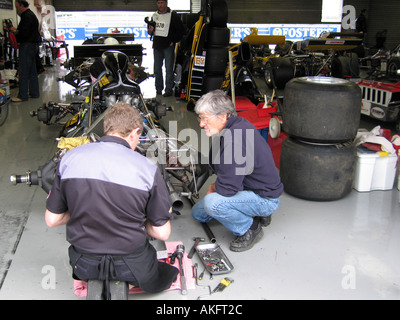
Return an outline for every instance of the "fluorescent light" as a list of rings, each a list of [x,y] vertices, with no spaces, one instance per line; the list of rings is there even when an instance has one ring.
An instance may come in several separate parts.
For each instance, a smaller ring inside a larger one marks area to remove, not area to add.
[[[321,22],[341,22],[342,20],[343,0],[322,0],[322,9]]]

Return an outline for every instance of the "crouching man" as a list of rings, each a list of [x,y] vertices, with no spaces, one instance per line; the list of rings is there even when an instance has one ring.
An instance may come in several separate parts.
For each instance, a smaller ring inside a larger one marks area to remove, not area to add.
[[[209,156],[210,164],[217,176],[215,183],[210,185],[207,195],[192,207],[192,215],[198,222],[208,222],[215,219],[234,233],[235,239],[231,241],[230,247],[232,251],[239,252],[251,249],[255,243],[261,239],[263,235],[262,227],[269,224],[270,215],[278,208],[283,187],[273,159],[272,153],[266,141],[251,123],[247,120],[238,116],[231,100],[222,90],[216,90],[203,95],[196,104],[195,109],[200,122],[200,127],[204,129],[207,136],[213,136],[213,141]]]
[[[66,224],[67,240],[71,245],[68,251],[74,279],[86,281],[93,279],[105,280],[106,287],[110,280],[125,281],[149,293],[155,293],[168,289],[177,277],[178,269],[157,260],[156,249],[148,242],[148,236],[166,241],[171,234],[169,193],[159,169],[145,157],[134,151],[143,128],[143,121],[138,111],[128,104],[119,102],[111,108],[104,118],[104,135],[99,142],[91,143],[77,147],[67,152],[61,159],[52,188],[46,203],[45,221],[49,227],[53,227]],[[110,298],[109,288],[106,288],[107,298]]]

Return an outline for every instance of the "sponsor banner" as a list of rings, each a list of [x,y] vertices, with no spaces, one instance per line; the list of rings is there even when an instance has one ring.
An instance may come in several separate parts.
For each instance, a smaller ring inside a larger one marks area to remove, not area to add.
[[[242,39],[251,33],[251,28],[258,28],[258,35],[284,35],[286,40],[294,41],[298,41],[310,38],[317,38],[324,32],[341,32],[341,24],[228,24],[228,27],[232,30],[231,37],[231,42],[240,42],[240,39]]]
[[[150,37],[147,32],[147,27],[140,28],[138,27],[102,27],[92,28],[94,27],[86,28],[73,28],[57,28],[57,36],[65,35],[64,36],[65,41],[76,40],[83,40],[88,39],[93,37],[93,33],[110,33],[111,37],[113,31],[117,30],[122,33],[134,34],[134,40],[150,40]]]
[[[111,33],[117,31],[124,33],[134,34],[135,39],[149,40],[150,38],[147,32],[147,25],[144,21],[145,17],[151,17],[153,12],[114,11],[113,11],[109,12],[56,12],[57,37],[63,35],[66,41],[79,40],[83,41],[88,38],[92,38],[93,33]]]
[[[117,12],[56,12],[57,36],[64,35],[65,41],[74,40],[84,40],[92,37],[92,33],[110,33],[116,30],[122,33],[133,33],[136,40],[149,40],[150,36],[147,33],[147,26],[143,18],[152,16],[152,12],[115,11]],[[242,39],[251,33],[251,28],[258,28],[258,35],[284,35],[286,40],[297,41],[309,38],[317,38],[324,32],[341,32],[341,24],[227,24],[231,31],[231,43],[238,43]]]

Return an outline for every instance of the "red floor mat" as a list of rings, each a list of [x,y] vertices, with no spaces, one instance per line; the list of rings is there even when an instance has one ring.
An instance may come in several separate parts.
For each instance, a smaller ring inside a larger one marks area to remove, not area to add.
[[[187,290],[193,290],[196,288],[195,284],[195,280],[192,275],[192,260],[187,258],[187,252],[185,251],[183,259],[183,266],[186,283]],[[74,294],[79,297],[85,297],[87,294],[87,282],[76,280],[74,280]],[[176,246],[183,243],[180,241],[172,241],[170,242],[166,242],[167,249],[168,253],[172,253],[176,251]],[[167,291],[174,290],[181,290],[180,276],[178,275],[177,279],[171,286]],[[133,287],[129,289],[129,294],[145,293],[144,291],[137,287]],[[179,269],[179,262],[177,258],[174,265]]]

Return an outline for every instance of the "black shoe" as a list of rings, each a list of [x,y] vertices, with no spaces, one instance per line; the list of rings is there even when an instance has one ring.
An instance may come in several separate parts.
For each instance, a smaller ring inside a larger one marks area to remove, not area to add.
[[[172,92],[166,91],[163,95],[163,97],[168,97],[172,96]]]
[[[271,214],[270,216],[264,217],[258,217],[261,225],[263,227],[267,227],[271,222]]]
[[[158,95],[162,95],[162,90],[156,90],[156,94]]]
[[[230,249],[231,251],[240,252],[245,251],[251,249],[254,245],[256,243],[263,237],[263,231],[260,223],[257,228],[254,230],[249,229],[244,235],[236,237],[236,239],[232,240],[230,244]]]

